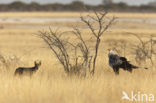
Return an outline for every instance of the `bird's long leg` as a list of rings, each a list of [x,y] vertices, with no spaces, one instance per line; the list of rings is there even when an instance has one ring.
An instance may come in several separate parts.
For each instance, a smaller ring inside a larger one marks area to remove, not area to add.
[[[132,73],[132,68],[131,68],[127,70],[130,71],[128,72]]]
[[[113,68],[114,71],[116,75],[119,75],[119,68]]]

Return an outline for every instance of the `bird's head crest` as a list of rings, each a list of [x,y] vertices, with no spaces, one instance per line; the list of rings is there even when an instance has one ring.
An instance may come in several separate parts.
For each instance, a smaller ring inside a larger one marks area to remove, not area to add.
[[[109,53],[112,54],[118,54],[116,49],[114,48],[110,48],[112,49],[108,49]]]

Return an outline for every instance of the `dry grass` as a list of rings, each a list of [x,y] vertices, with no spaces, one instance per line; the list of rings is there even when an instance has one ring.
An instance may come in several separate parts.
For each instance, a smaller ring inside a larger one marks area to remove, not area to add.
[[[147,35],[156,34],[155,24],[139,23],[133,22],[119,22],[114,25],[104,36],[101,43],[100,52],[98,56],[97,67],[94,77],[87,76],[86,78],[81,78],[73,77],[71,78],[66,76],[62,68],[41,39],[34,35],[38,30],[47,29],[44,25],[52,25],[59,26],[62,24],[56,23],[40,24],[39,28],[38,26],[39,24],[34,23],[33,26],[38,28],[28,27],[33,24],[26,23],[27,28],[22,28],[20,27],[26,24],[8,23],[3,23],[4,27],[3,29],[0,29],[0,52],[7,57],[14,55],[20,58],[20,63],[11,67],[7,69],[3,67],[0,68],[0,92],[1,90],[0,99],[0,103],[127,103],[127,100],[121,100],[123,90],[130,94],[131,90],[132,91],[150,94],[156,94],[156,89],[155,85],[156,77],[156,72],[155,67],[151,68],[147,61],[143,66],[145,65],[150,68],[147,70],[136,70],[131,74],[125,71],[121,70],[119,76],[115,76],[112,70],[108,65],[107,48],[109,48],[105,41],[110,40],[126,40],[130,42],[137,42],[132,36],[125,33],[126,32],[130,32]],[[22,78],[12,76],[17,66],[33,66],[33,61],[37,59],[42,60],[42,65],[38,72],[31,78],[25,76]],[[1,13],[1,17],[16,17],[20,16],[27,17],[71,17],[73,16],[78,17],[80,13],[65,13],[31,13],[31,15],[27,13]],[[155,18],[156,14],[150,14],[146,15],[142,14],[133,14],[128,13],[124,14],[115,14],[119,17],[125,18]],[[72,22],[68,23],[66,22],[62,22],[63,26],[60,30],[63,31],[69,30],[70,28],[69,24],[76,25],[76,23]],[[132,55],[127,55],[128,59],[134,64],[136,64]],[[86,28],[84,35],[86,38],[89,33]]]

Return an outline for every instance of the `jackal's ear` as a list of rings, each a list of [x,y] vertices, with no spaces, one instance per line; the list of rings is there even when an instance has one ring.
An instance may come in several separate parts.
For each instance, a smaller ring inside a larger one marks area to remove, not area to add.
[[[39,65],[41,65],[41,61],[39,61]]]
[[[34,64],[37,64],[36,60],[35,62],[34,60]]]

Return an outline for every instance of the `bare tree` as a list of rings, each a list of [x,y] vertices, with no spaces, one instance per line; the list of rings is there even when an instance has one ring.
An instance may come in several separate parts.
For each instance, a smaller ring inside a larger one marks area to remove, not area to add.
[[[87,25],[91,32],[91,33],[94,37],[95,38],[96,38],[95,48],[95,52],[93,58],[93,65],[91,73],[94,74],[95,70],[96,61],[98,53],[100,41],[101,39],[101,37],[104,33],[112,24],[115,19],[115,17],[113,17],[106,25],[106,18],[107,12],[98,12],[94,11],[95,16],[88,15],[87,18],[81,16],[81,20]],[[94,24],[97,24],[96,27],[91,23],[94,22]]]
[[[87,68],[88,68],[90,73],[93,74],[94,74],[95,70],[96,62],[98,54],[99,47],[101,39],[101,38],[106,30],[110,27],[115,19],[116,18],[110,18],[112,19],[106,18],[107,12],[98,12],[94,11],[93,13],[94,15],[91,14],[84,17],[82,16],[80,17],[82,22],[85,24],[90,31],[91,32],[89,38],[93,37],[95,40],[93,48],[94,52],[92,52],[89,45],[82,35],[82,30],[76,27],[71,31],[67,33],[68,32],[61,32],[63,33],[55,32],[50,29],[50,32],[40,32],[39,35],[45,42],[49,47],[55,55],[64,68],[65,72],[68,74],[76,74],[85,76]],[[71,38],[68,38],[67,34],[70,34],[71,32],[72,37],[76,37],[78,39],[74,42],[69,39]]]

